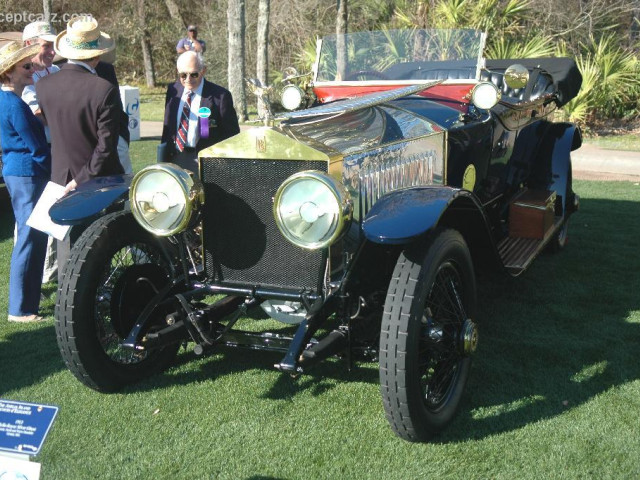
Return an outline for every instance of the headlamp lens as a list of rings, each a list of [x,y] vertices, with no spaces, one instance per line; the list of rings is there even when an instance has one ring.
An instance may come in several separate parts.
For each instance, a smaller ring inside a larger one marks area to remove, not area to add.
[[[500,92],[494,84],[487,82],[483,82],[476,85],[473,90],[471,99],[474,106],[481,109],[489,109],[497,104],[501,97]]]
[[[294,244],[307,249],[315,249],[322,248],[331,244],[344,233],[346,225],[351,218],[352,210],[348,195],[342,186],[321,172],[302,172],[287,179],[281,186],[275,196],[274,212],[277,224],[284,236]]]
[[[145,168],[134,177],[130,192],[130,198],[131,208],[136,219],[147,230],[157,235],[164,236],[172,235],[188,227],[195,205],[200,197],[199,184],[196,184],[187,172],[172,164],[156,165]]]
[[[284,108],[291,111],[299,108],[302,102],[303,96],[303,92],[298,86],[294,85],[287,85],[282,89],[281,98],[281,103]]]

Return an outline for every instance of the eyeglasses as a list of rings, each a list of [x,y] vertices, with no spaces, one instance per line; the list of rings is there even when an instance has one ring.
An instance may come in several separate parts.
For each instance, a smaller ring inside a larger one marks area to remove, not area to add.
[[[32,69],[33,65],[32,63],[26,63],[22,65],[22,68],[28,71]]]
[[[192,79],[196,79],[200,76],[200,72],[192,72],[188,73],[184,72],[183,73],[179,73],[179,77],[183,80],[186,80],[188,76],[189,77]]]

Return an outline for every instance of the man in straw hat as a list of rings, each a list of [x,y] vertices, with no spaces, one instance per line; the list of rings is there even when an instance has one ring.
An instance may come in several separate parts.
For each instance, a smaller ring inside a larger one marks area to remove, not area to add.
[[[59,71],[59,67],[52,64],[55,56],[53,45],[56,36],[55,31],[49,23],[42,21],[29,23],[24,29],[22,38],[25,46],[38,44],[39,50],[36,55],[31,59],[34,67],[33,76],[34,85],[26,86],[21,97],[30,107],[33,113],[42,120],[39,105],[36,97],[35,84],[42,78],[48,75]],[[45,133],[50,144],[50,134],[48,128],[45,124]]]
[[[101,55],[113,50],[116,46],[110,36],[99,30],[97,21],[88,15],[74,18],[68,22],[67,29],[59,34],[54,43],[55,52],[69,61],[54,75],[47,76],[37,83],[36,90],[42,112],[50,128],[52,144],[52,181],[66,187],[65,192],[73,190],[76,186],[96,177],[124,173],[118,158],[117,150],[120,115],[119,92],[111,83],[97,76],[95,70]],[[70,239],[58,242],[58,278],[60,283],[70,251],[71,243],[80,233],[72,231]]]
[[[31,110],[45,125],[46,142],[51,143],[50,132],[42,116],[35,90],[35,84],[43,77],[59,71],[59,67],[53,64],[55,54],[53,46],[56,37],[56,33],[51,24],[43,21],[37,21],[28,24],[23,30],[22,39],[25,46],[36,45],[40,48],[32,59],[33,69],[33,84],[25,86],[21,97],[29,106]],[[50,236],[48,240],[42,280],[43,284],[54,280],[57,276],[57,260],[55,239]]]

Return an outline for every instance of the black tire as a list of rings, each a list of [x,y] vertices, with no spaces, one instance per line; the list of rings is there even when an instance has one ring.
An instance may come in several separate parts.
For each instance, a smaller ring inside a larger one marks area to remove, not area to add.
[[[568,218],[564,220],[564,222],[562,226],[553,236],[549,241],[547,245],[546,250],[550,253],[559,253],[565,248],[568,243],[568,238],[569,220]]]
[[[82,383],[95,390],[106,392],[115,391],[165,368],[175,357],[179,344],[148,351],[135,351],[123,348],[119,343],[126,337],[140,313],[158,291],[170,281],[172,269],[171,245],[147,232],[137,223],[130,212],[119,212],[105,216],[94,223],[81,235],[73,247],[58,294],[55,313],[55,327],[58,344],[65,363],[70,370]],[[164,319],[157,315],[156,326]]]
[[[553,236],[549,241],[545,250],[550,253],[559,253],[565,248],[568,243],[569,219],[569,213],[573,207],[572,204],[574,201],[574,194],[572,188],[572,172],[569,168],[568,176],[568,180],[564,197],[565,205],[564,211],[563,212],[561,203],[559,203],[556,209],[556,215],[560,214],[565,216],[563,225],[561,227]]]
[[[404,251],[399,257],[388,289],[382,322],[380,344],[380,385],[386,416],[392,429],[399,437],[409,441],[426,441],[446,427],[455,415],[468,377],[472,355],[477,343],[477,332],[471,319],[475,311],[476,287],[472,260],[467,246],[461,235],[455,230],[436,229],[424,244]]]

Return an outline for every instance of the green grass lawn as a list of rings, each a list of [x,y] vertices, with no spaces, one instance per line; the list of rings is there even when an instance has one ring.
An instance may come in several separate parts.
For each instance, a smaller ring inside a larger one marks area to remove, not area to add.
[[[156,162],[157,154],[157,147],[160,142],[157,140],[142,140],[131,142],[130,147],[130,156],[134,172],[138,171],[145,166]]]
[[[153,88],[145,87],[138,87],[141,89],[140,94],[140,117],[141,121],[158,121],[162,122],[164,118],[165,97],[166,91],[166,87],[157,87]]]
[[[429,444],[409,444],[395,437],[388,427],[381,404],[377,364],[362,364],[349,374],[341,361],[327,361],[295,381],[271,368],[281,357],[270,353],[226,349],[204,358],[195,357],[191,350],[182,351],[171,369],[117,394],[99,394],[81,385],[65,368],[58,352],[53,324],[17,325],[6,323],[7,281],[0,286],[0,398],[58,405],[60,412],[39,457],[43,479],[135,478],[258,479],[415,479],[419,478],[508,479],[640,478],[640,436],[637,432],[640,407],[640,258],[636,252],[640,233],[640,186],[627,182],[575,182],[574,188],[582,197],[581,210],[572,218],[569,245],[562,254],[541,256],[521,279],[509,279],[495,273],[478,272],[480,345],[459,415],[445,433]],[[11,216],[4,214],[0,223],[0,276],[8,278],[12,228]],[[42,314],[53,315],[54,287],[49,284]],[[137,142],[133,149],[155,149],[155,143]]]
[[[596,137],[589,137],[584,139],[585,143],[589,143],[604,149],[636,151],[640,151],[640,134],[626,134],[624,135],[612,135]]]

